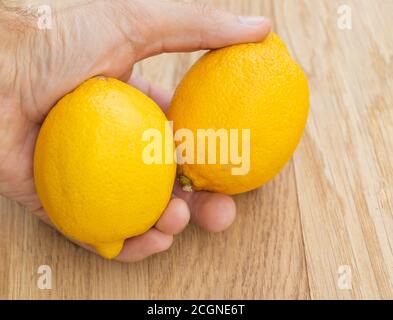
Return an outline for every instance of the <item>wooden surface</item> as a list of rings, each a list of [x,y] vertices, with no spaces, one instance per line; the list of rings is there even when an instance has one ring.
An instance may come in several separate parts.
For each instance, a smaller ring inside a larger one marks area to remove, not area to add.
[[[306,133],[293,159],[275,180],[259,190],[236,197],[238,217],[234,226],[225,233],[213,235],[191,226],[181,235],[176,237],[174,245],[169,251],[139,263],[130,265],[106,261],[73,245],[52,229],[25,213],[24,209],[5,199],[0,199],[0,298],[26,299],[56,298],[113,299],[178,298],[258,298],[332,299],[393,298],[393,55],[393,0],[345,0],[352,10],[352,30],[342,30],[338,25],[338,8],[344,1],[328,0],[219,0],[210,2],[239,14],[272,16],[276,30],[283,38],[296,58],[303,66],[309,78],[312,106]],[[139,64],[135,71],[171,90],[199,54],[163,55]],[[39,265],[50,265],[53,272],[53,290],[41,290],[36,287]],[[351,289],[342,285],[343,278],[352,275]]]

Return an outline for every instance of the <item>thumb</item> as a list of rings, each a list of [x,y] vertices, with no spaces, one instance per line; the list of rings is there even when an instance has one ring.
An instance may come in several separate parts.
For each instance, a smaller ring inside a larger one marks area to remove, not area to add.
[[[137,26],[141,33],[141,38],[136,47],[136,57],[138,61],[147,57],[165,52],[175,52],[194,51],[202,49],[213,49],[239,43],[254,42],[262,41],[266,37],[270,30],[271,24],[267,18],[260,16],[236,16],[230,13],[215,8],[205,4],[176,3],[164,1],[156,0],[140,4],[144,9],[136,11],[142,16],[136,17],[136,21],[143,25]]]

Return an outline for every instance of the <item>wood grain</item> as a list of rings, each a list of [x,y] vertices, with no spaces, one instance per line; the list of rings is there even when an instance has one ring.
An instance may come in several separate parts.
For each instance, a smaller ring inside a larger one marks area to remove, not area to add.
[[[70,243],[55,231],[28,214],[17,204],[0,197],[0,299],[157,299],[185,298],[314,299],[336,299],[393,298],[393,164],[393,39],[390,34],[393,27],[393,0],[348,0],[344,2],[352,9],[353,29],[343,31],[337,26],[338,10],[342,0],[272,0],[268,1],[240,0],[217,0],[208,2],[242,15],[267,15],[272,17],[276,30],[286,42],[293,55],[302,64],[309,78],[312,106],[307,131],[293,159],[279,176],[261,189],[236,197],[238,217],[233,227],[223,234],[209,234],[194,226],[188,227],[184,233],[176,237],[173,247],[167,252],[135,264],[124,264],[106,261]],[[200,53],[163,55],[137,64],[135,71],[171,90]],[[53,267],[53,290],[39,290],[36,284],[38,267],[45,264]],[[352,273],[352,289],[340,289],[340,266],[349,266]]]
[[[276,2],[276,21],[280,21],[278,30],[291,46],[295,55],[308,73],[312,95],[312,111],[306,135],[294,159],[298,195],[312,298],[392,298],[392,287],[393,265],[391,243],[393,239],[392,226],[392,166],[389,161],[392,155],[392,114],[392,79],[392,39],[386,36],[387,24],[393,25],[393,21],[385,14],[392,11],[393,1],[379,1],[379,6],[370,6],[369,1],[347,1],[353,12],[353,30],[339,30],[334,13],[341,3],[340,1],[305,1],[301,7],[294,1]],[[352,290],[337,290],[337,273],[340,265],[348,265],[352,268],[353,282]]]

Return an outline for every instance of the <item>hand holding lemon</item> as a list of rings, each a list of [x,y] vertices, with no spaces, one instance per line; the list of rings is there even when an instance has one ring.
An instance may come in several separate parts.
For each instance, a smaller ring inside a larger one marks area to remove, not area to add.
[[[172,156],[174,152],[172,141],[173,136],[166,133],[166,118],[157,105],[137,90],[117,80],[99,77],[87,81],[72,93],[63,98],[51,111],[43,124],[37,141],[35,155],[35,178],[38,194],[53,223],[66,235],[73,239],[92,245],[103,257],[114,258],[119,254],[126,239],[145,233],[156,223],[169,200],[175,176],[176,166],[174,161],[164,162],[162,156],[164,148]],[[271,34],[263,43],[239,45],[211,52],[201,59],[189,72],[177,90],[169,112],[170,119],[174,120],[175,128],[197,131],[201,128],[233,130],[240,127],[248,130],[253,139],[248,141],[247,150],[250,154],[250,168],[244,174],[234,175],[229,163],[184,163],[181,167],[181,175],[187,175],[187,181],[198,189],[234,194],[255,189],[272,178],[288,161],[299,141],[304,129],[309,107],[307,81],[299,66],[291,59],[284,45],[276,34]],[[157,151],[160,155],[157,163],[148,163],[144,157],[146,147],[143,136],[152,129],[160,143]],[[218,146],[218,153],[228,151]],[[165,144],[161,144],[163,136],[167,137]],[[205,154],[212,150],[204,146]],[[195,141],[187,148],[196,146]]]
[[[164,165],[156,169],[144,167],[134,157],[139,146],[135,136],[148,127],[160,129],[165,117],[152,101],[134,88],[111,78],[127,81],[134,63],[144,58],[161,52],[164,47],[166,51],[183,51],[220,48],[239,43],[261,42],[270,30],[268,20],[257,17],[239,17],[200,5],[181,5],[156,1],[143,4],[139,2],[140,8],[111,5],[112,16],[108,17],[108,2],[93,1],[83,6],[76,6],[59,12],[58,17],[63,22],[55,25],[56,32],[48,33],[49,39],[44,34],[26,29],[23,39],[14,39],[8,24],[0,24],[2,43],[9,45],[7,76],[2,77],[0,97],[4,112],[0,116],[0,193],[19,202],[44,219],[47,211],[56,227],[71,238],[93,246],[105,257],[128,261],[135,261],[168,248],[171,244],[173,235],[181,231],[188,222],[190,210],[192,220],[208,230],[219,231],[228,227],[234,219],[234,204],[230,198],[222,194],[201,191],[190,193],[184,192],[175,184],[173,191],[176,197],[170,200],[175,172],[174,166]],[[206,174],[200,170],[180,168],[181,172],[190,182],[194,190],[210,190],[234,194],[243,190],[222,190],[220,186],[230,184],[229,180],[216,177],[215,169]],[[176,124],[177,110],[182,110],[182,87],[193,94],[196,107],[200,102],[195,96],[204,93],[206,88],[193,87],[193,77],[187,76],[180,86],[172,103],[170,114],[175,126],[188,127],[188,123]],[[281,159],[281,167],[290,156],[300,136],[307,108],[304,96],[301,104],[294,105],[293,110],[302,110],[303,114],[298,117],[296,133],[290,140],[289,147]],[[132,83],[147,93],[165,110],[170,99],[145,85]],[[31,49],[26,45],[32,37],[39,45],[18,64],[18,70],[13,69],[14,50],[28,53]],[[250,189],[267,180],[272,173],[259,174],[250,186],[245,182],[244,187]],[[232,52],[229,48],[213,52],[205,61],[221,60],[220,52]],[[145,27],[143,17],[137,16],[142,12],[148,13],[152,23]],[[36,146],[36,160],[35,169],[37,180],[33,181],[33,154]],[[305,95],[304,78],[298,72],[302,90]],[[85,25],[71,23],[82,16]],[[39,69],[46,54],[47,69]],[[162,26],[171,25],[171,32],[167,34]],[[201,177],[208,177],[206,186],[200,183]],[[51,36],[56,34],[64,35],[63,41]],[[145,30],[142,35],[136,35],[133,30]],[[197,124],[202,126],[205,119],[197,119]],[[264,100],[261,94],[254,106]],[[139,116],[144,121],[131,122]],[[36,141],[39,131],[43,141]],[[102,23],[106,19],[112,19],[112,23]],[[98,42],[94,34],[102,34]],[[103,79],[93,78],[97,75],[103,75]],[[292,88],[288,81],[284,88]],[[208,76],[213,79],[213,69]],[[8,77],[15,72],[18,77]],[[286,120],[287,125],[295,116]],[[69,37],[78,33],[80,37]],[[226,123],[231,126],[229,116]]]

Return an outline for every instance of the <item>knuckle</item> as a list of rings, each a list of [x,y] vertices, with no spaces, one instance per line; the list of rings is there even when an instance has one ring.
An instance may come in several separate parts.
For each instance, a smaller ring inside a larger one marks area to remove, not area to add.
[[[171,246],[173,242],[173,236],[168,236],[163,242],[162,238],[160,241],[155,241],[154,248],[155,246],[155,252],[157,253],[162,252],[168,250]]]
[[[195,12],[197,16],[201,16],[201,17],[209,19],[209,18],[216,17],[220,11],[211,5],[206,3],[195,3],[197,4],[193,4],[193,7]]]

